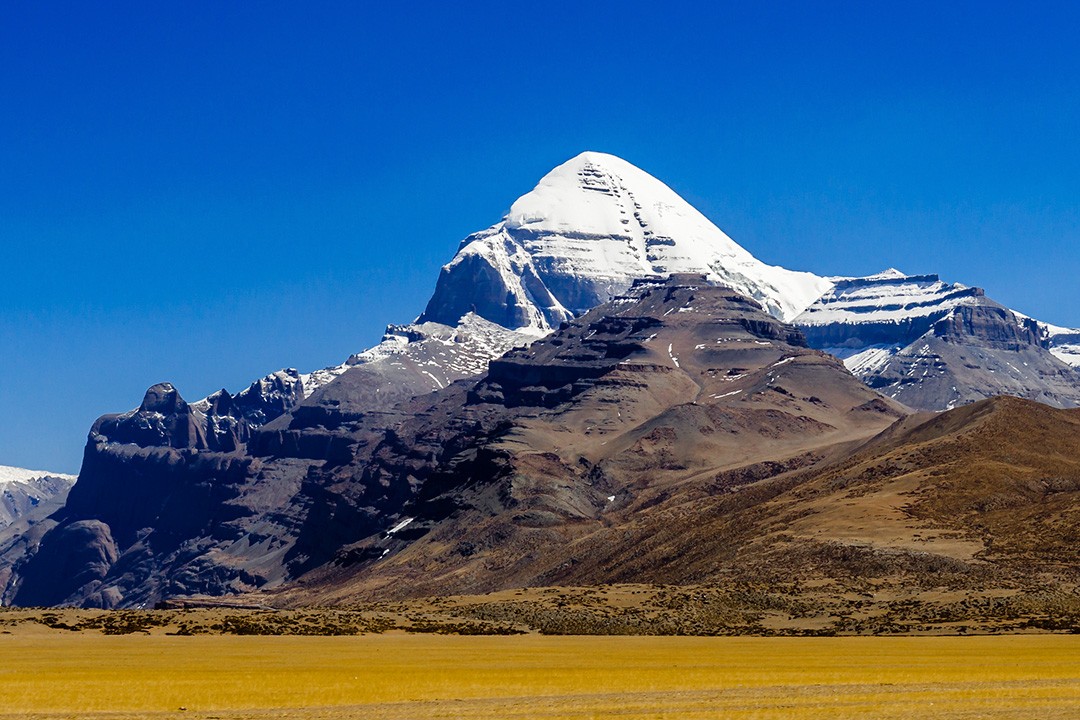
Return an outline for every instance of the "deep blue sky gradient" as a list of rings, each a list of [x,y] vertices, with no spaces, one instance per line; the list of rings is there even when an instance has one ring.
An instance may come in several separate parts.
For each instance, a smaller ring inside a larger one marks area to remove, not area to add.
[[[1080,64],[1078,3],[814,3],[426,3],[24,2],[0,6],[0,463],[76,472],[87,429],[98,414],[134,407],[149,384],[170,379],[190,401],[224,386],[233,392],[278,367],[322,368],[377,342],[384,324],[415,318],[461,238],[492,223],[550,168],[586,148],[618,154],[665,181],[762,260],[822,274],[866,274],[891,266],[985,287],[991,297],[1048,322],[1080,326]]]

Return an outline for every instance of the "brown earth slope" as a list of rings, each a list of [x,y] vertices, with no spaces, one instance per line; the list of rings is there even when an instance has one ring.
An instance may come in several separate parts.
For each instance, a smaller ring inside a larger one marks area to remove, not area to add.
[[[1013,577],[1043,574],[1076,579],[1080,564],[1080,410],[1062,410],[1004,395],[945,413],[920,423],[912,417],[889,430],[845,463],[820,474],[800,490],[800,501],[818,502],[827,497],[846,503],[845,521],[820,524],[857,541],[859,534],[851,527],[859,521],[867,528],[878,527],[886,516],[901,517],[914,533],[906,540],[901,535],[889,542],[880,534],[864,533],[869,544],[953,559],[972,569],[989,570]]]
[[[304,577],[300,590],[285,595],[301,602],[485,592],[527,585],[590,585],[619,582],[696,583],[732,573],[744,545],[765,528],[749,525],[743,517],[775,495],[794,473],[842,458],[908,412],[862,385],[833,357],[807,348],[800,332],[766,315],[755,302],[693,276],[675,276],[669,281],[640,285],[631,296],[591,312],[548,338],[492,363],[490,374],[469,392],[466,406],[446,392],[432,407],[418,408],[416,420],[395,430],[394,441],[374,453],[361,474],[399,482],[419,447],[444,452],[427,466],[415,499],[405,506],[393,527],[346,548],[333,563]],[[345,468],[342,478],[362,471]]]
[[[376,565],[339,569],[312,579],[315,584],[296,596],[335,600],[382,595],[413,596],[526,585],[593,585],[631,581],[766,589],[794,602],[837,598],[856,608],[858,597],[896,618],[899,604],[911,603],[916,616],[932,603],[962,605],[1012,598],[1009,616],[1034,602],[1047,617],[1039,627],[1053,627],[1054,608],[1064,602],[1075,616],[1080,561],[1080,413],[1003,396],[935,416],[909,416],[856,448],[842,445],[729,470],[655,472],[633,465],[647,447],[653,449],[653,462],[663,465],[661,448],[673,446],[672,433],[646,434],[601,465],[616,499],[593,521],[536,523],[513,509],[471,508],[434,525],[430,531]],[[520,459],[502,491],[527,496],[546,485],[572,486],[575,481],[552,452]],[[684,462],[703,462],[704,452]]]

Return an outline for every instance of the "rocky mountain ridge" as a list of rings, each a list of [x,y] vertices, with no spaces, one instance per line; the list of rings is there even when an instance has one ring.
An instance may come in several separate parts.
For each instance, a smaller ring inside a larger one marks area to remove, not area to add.
[[[1058,407],[1080,406],[1080,372],[1060,359],[1067,351],[1067,331],[1059,330],[1056,354],[1047,325],[1012,311],[986,297],[983,289],[942,282],[937,275],[908,276],[894,269],[866,278],[836,278],[831,289],[794,320],[806,334],[811,345],[842,358],[849,370],[873,388],[916,409],[941,410],[999,395],[1021,396]]]

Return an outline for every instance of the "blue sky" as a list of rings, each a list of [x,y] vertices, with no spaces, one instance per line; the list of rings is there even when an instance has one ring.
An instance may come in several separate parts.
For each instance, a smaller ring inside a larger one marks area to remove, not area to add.
[[[385,324],[415,318],[461,238],[492,223],[551,167],[587,148],[618,154],[668,183],[761,260],[822,274],[865,274],[891,266],[984,287],[992,298],[1046,321],[1080,326],[1080,142],[1080,53],[1075,49],[1080,3],[842,3],[816,2],[741,3],[154,3],[3,3],[0,11],[0,463],[76,472],[88,427],[99,414],[133,408],[148,385],[170,379],[190,401],[224,386],[233,392],[282,365],[308,370],[335,363],[377,341]]]

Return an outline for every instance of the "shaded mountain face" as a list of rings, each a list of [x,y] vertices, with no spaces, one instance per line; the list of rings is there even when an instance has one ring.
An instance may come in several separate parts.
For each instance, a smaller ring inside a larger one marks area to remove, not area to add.
[[[107,607],[152,604],[163,597],[196,593],[224,595],[280,582],[335,550],[336,535],[331,526],[314,551],[296,546],[298,536],[318,535],[320,513],[333,511],[337,497],[325,495],[318,478],[322,468],[350,462],[364,440],[401,421],[399,403],[483,371],[487,360],[528,339],[475,317],[465,317],[459,329],[426,323],[408,338],[406,328],[392,328],[380,346],[351,360],[331,382],[321,386],[293,370],[277,372],[234,397],[223,391],[190,405],[167,382],[150,388],[138,410],[99,418],[88,439],[78,487],[48,529],[0,552],[0,568],[11,567],[4,585],[3,602],[27,605],[72,604]],[[348,538],[359,510],[344,505],[337,520]],[[376,518],[383,506],[375,503],[364,511]],[[305,397],[305,388],[315,384],[311,397]]]
[[[985,297],[982,289],[941,282],[936,275],[907,276],[890,270],[874,277],[836,280],[834,287],[795,320],[806,334],[810,344],[842,358],[848,368],[870,386],[911,407],[938,411],[1006,393],[1061,407],[1080,406],[1080,373],[1060,359],[1068,347],[1066,331],[1061,332],[1056,355],[1045,325],[1014,312]]]
[[[756,302],[727,288],[709,285],[703,275],[675,275],[664,281],[641,281],[627,294],[564,325],[550,336],[492,362],[489,373],[471,388],[436,395],[352,468],[341,468],[339,478],[366,476],[369,487],[408,484],[414,490],[396,514],[374,533],[340,550],[333,561],[305,577],[303,594],[317,600],[485,591],[539,584],[668,581],[664,563],[632,561],[648,544],[638,531],[657,507],[679,499],[688,503],[787,469],[814,465],[888,426],[907,411],[856,381],[835,358],[807,347],[801,332],[765,313]],[[621,547],[622,557],[601,563],[581,547]]]
[[[371,413],[387,412],[408,399],[442,389],[461,379],[478,376],[486,372],[489,361],[516,347],[526,345],[536,337],[509,330],[468,312],[454,327],[433,322],[416,323],[405,326],[389,326],[381,344],[350,359],[332,381],[321,384],[309,383],[309,393],[301,407],[267,427],[267,431],[323,426],[332,427]]]

